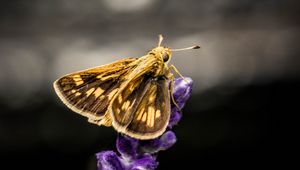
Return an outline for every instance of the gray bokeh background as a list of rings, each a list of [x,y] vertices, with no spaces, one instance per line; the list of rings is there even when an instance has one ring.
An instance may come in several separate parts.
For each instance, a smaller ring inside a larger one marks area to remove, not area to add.
[[[200,161],[209,162],[224,160],[230,162],[242,157],[251,158],[251,162],[258,163],[261,158],[270,154],[266,144],[271,138],[274,128],[278,127],[276,123],[282,111],[288,112],[292,103],[286,101],[291,95],[295,95],[299,78],[299,27],[297,23],[299,15],[298,2],[291,0],[266,0],[256,1],[242,0],[238,1],[230,0],[188,0],[184,1],[158,0],[92,0],[88,1],[72,0],[33,0],[29,1],[21,0],[11,1],[3,0],[0,7],[0,150],[2,161],[7,162],[16,160],[22,163],[24,167],[37,168],[36,161],[43,164],[51,162],[48,168],[62,169],[66,167],[77,169],[94,169],[96,164],[94,155],[97,151],[113,149],[116,135],[112,128],[98,127],[87,123],[85,119],[67,109],[57,98],[52,87],[52,82],[57,78],[68,73],[109,63],[122,58],[131,56],[136,57],[141,56],[157,45],[158,34],[163,34],[165,38],[163,44],[174,49],[194,45],[200,45],[202,49],[173,53],[172,64],[176,65],[183,75],[192,77],[194,81],[193,95],[186,107],[183,120],[175,130],[178,136],[178,143],[171,149],[160,154],[161,170],[172,166],[175,160],[179,166],[186,165],[192,155]]]

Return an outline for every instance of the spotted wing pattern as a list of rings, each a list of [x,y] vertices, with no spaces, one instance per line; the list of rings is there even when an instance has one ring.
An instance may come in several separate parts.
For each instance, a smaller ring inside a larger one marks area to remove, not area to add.
[[[115,97],[112,102],[111,106],[111,116],[113,119],[113,125],[117,131],[121,132],[130,136],[135,137],[141,139],[151,139],[160,136],[165,130],[167,126],[169,120],[170,114],[170,100],[169,83],[168,79],[163,76],[155,78],[153,77],[142,76],[136,80],[128,83],[126,87],[121,89]]]
[[[118,91],[121,83],[125,81],[129,71],[135,68],[137,64],[134,64],[135,58],[128,58],[110,64],[95,68],[78,72],[64,76],[54,82],[54,87],[56,92],[60,98],[69,108],[78,113],[89,118],[94,124],[96,120],[101,120],[105,114],[108,106],[111,100]]]

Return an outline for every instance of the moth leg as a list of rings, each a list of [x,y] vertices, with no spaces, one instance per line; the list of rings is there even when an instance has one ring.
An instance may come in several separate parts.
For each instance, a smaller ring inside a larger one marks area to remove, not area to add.
[[[168,68],[171,69],[172,69],[182,78],[183,78],[186,83],[189,83],[184,77],[178,70],[174,65],[172,65]]]
[[[173,92],[173,88],[175,84],[175,76],[172,74],[170,74],[171,81],[170,90],[170,95],[173,103],[177,108],[180,112],[181,111],[180,107],[179,107],[174,98]]]

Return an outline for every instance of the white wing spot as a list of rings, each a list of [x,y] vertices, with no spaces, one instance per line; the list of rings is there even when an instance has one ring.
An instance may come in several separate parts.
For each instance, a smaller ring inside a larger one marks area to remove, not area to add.
[[[142,122],[145,122],[147,117],[147,113],[144,113],[142,118]]]
[[[148,109],[148,113],[150,114],[154,114],[155,112],[155,110],[151,105]]]
[[[75,81],[76,86],[78,86],[84,83],[82,80],[80,81]]]
[[[154,112],[148,112],[148,115],[147,124],[149,127],[153,127],[154,123],[154,115],[155,117]]]
[[[104,81],[110,78],[111,78],[111,76],[103,77],[101,76],[103,75],[99,75],[95,78],[102,80],[100,81]]]
[[[120,113],[120,109],[118,107],[116,110],[117,115],[118,114]]]
[[[155,118],[159,118],[161,115],[161,111],[159,110],[158,109],[155,113]]]
[[[74,75],[73,77],[74,83],[75,81],[76,86],[78,86],[84,83],[80,75]]]
[[[86,90],[86,95],[89,96],[94,92],[95,88],[93,88],[89,89],[87,92]]]
[[[121,103],[122,102],[122,98],[121,93],[118,97],[118,102]]]
[[[155,100],[155,96],[151,95],[153,96],[150,96],[149,101],[149,103],[151,103]]]
[[[142,109],[138,112],[138,115],[137,120],[141,120],[144,110],[144,108],[140,108]]]
[[[130,104],[130,101],[128,100],[123,104],[122,109],[123,110],[129,109],[128,108]]]
[[[102,89],[102,88],[98,87],[94,93],[96,99],[97,98],[105,91]]]

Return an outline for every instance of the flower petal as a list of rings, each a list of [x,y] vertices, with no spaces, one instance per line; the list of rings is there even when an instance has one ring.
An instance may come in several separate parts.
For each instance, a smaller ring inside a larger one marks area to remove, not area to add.
[[[177,108],[175,107],[177,106],[172,106],[171,111],[170,119],[169,121],[168,128],[170,129],[179,122],[182,117],[181,111],[180,113]]]
[[[165,150],[169,148],[175,144],[177,140],[175,133],[171,131],[168,131],[166,132],[161,136],[160,141],[161,143],[160,150]]]
[[[184,106],[186,101],[187,101],[191,94],[192,89],[193,81],[190,77],[185,77],[184,79],[182,78],[176,78],[174,83],[173,94],[175,100],[177,104],[180,108],[181,110]]]
[[[124,166],[123,166],[121,161],[120,159],[115,152],[111,151],[104,151],[99,153],[98,154],[97,152],[96,157],[98,161],[97,164],[98,170],[124,170]]]
[[[139,142],[138,140],[121,134],[119,134],[117,140],[116,145],[117,149],[121,155],[127,158],[131,159],[136,157],[137,155],[137,149]]]
[[[133,162],[132,167],[131,166],[130,170],[153,170],[157,168],[158,164],[158,162],[156,162],[154,157],[150,155],[144,155],[143,157]]]
[[[175,144],[177,139],[175,133],[171,131],[166,131],[161,137],[154,139],[146,141],[142,141],[141,143],[140,150],[142,153],[151,153],[151,154],[159,152],[161,150],[165,150],[169,148]]]

